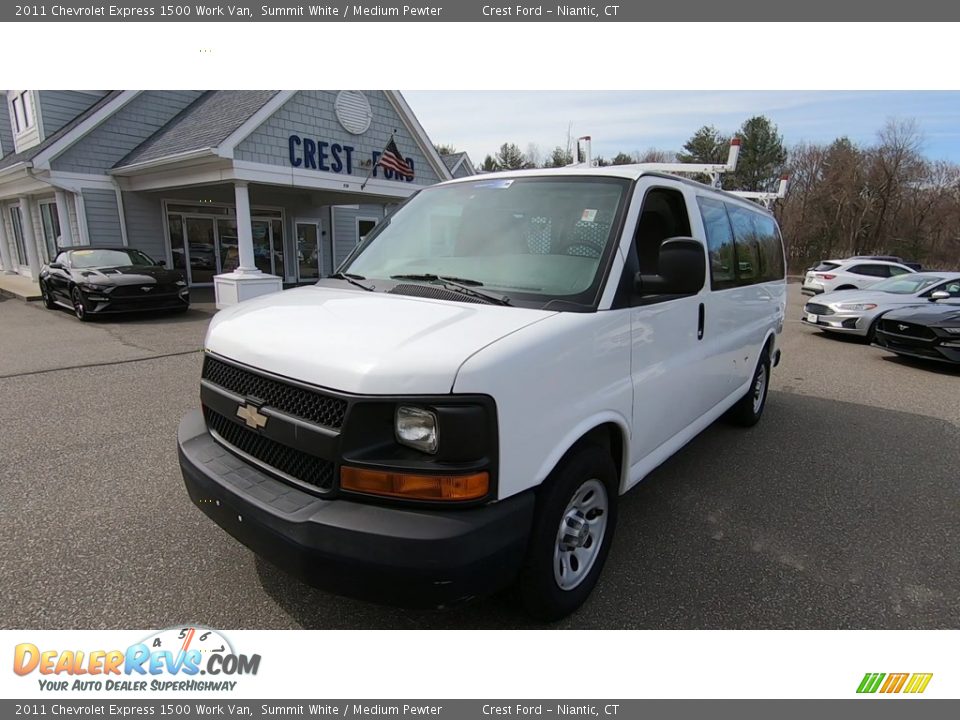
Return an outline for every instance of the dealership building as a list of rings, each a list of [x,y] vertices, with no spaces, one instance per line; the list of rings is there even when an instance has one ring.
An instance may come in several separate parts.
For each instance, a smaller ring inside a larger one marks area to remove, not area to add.
[[[192,287],[216,285],[218,303],[225,304],[329,274],[392,207],[423,186],[475,172],[466,154],[440,156],[400,92],[394,91],[46,91],[6,91],[7,112],[0,112],[0,259],[4,273],[18,273],[36,280],[42,264],[51,260],[58,248],[90,244],[136,248],[185,272]],[[410,178],[377,164],[391,138],[413,172]]]

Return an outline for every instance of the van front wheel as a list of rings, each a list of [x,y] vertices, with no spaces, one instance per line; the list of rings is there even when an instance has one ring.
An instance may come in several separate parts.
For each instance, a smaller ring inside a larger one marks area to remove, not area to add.
[[[525,608],[532,615],[547,622],[557,620],[573,612],[582,605],[596,584],[607,556],[616,525],[618,480],[616,469],[608,451],[596,445],[587,445],[570,455],[554,472],[538,499],[538,509],[526,563],[519,579],[520,594]]]
[[[769,388],[771,364],[769,354],[765,351],[758,364],[747,393],[728,411],[727,418],[734,424],[744,427],[750,427],[756,424],[761,418],[765,405]]]

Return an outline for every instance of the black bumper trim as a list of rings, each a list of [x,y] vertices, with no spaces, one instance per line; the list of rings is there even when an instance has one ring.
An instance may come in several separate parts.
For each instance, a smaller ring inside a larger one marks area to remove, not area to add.
[[[207,430],[201,411],[193,411],[182,419],[178,432],[179,458],[184,481],[191,500],[218,525],[255,552],[314,587],[375,601],[406,605],[442,605],[494,592],[513,581],[523,561],[534,512],[534,494],[529,491],[493,504],[470,509],[437,511],[379,506],[342,499],[326,500],[288,485],[250,465],[215,442]]]

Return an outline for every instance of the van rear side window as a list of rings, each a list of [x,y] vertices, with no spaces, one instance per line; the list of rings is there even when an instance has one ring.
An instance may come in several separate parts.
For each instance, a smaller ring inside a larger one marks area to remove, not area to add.
[[[698,203],[700,207],[706,233],[711,266],[711,288],[715,290],[783,279],[785,275],[782,244],[776,224],[769,216],[735,205],[710,198],[698,197]]]

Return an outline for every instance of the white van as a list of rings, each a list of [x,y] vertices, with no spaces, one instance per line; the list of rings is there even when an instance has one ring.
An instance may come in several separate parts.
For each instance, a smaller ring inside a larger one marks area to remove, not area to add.
[[[762,414],[785,312],[784,251],[777,225],[769,211],[731,194],[639,166],[501,172],[451,181],[421,190],[370,233],[335,275],[316,284],[241,303],[214,316],[206,338],[200,409],[182,419],[178,441],[183,476],[192,501],[230,534],[283,568],[317,586],[386,602],[448,604],[517,583],[527,609],[541,619],[559,619],[582,604],[596,583],[614,535],[619,497],[723,414],[744,427],[755,424]]]

